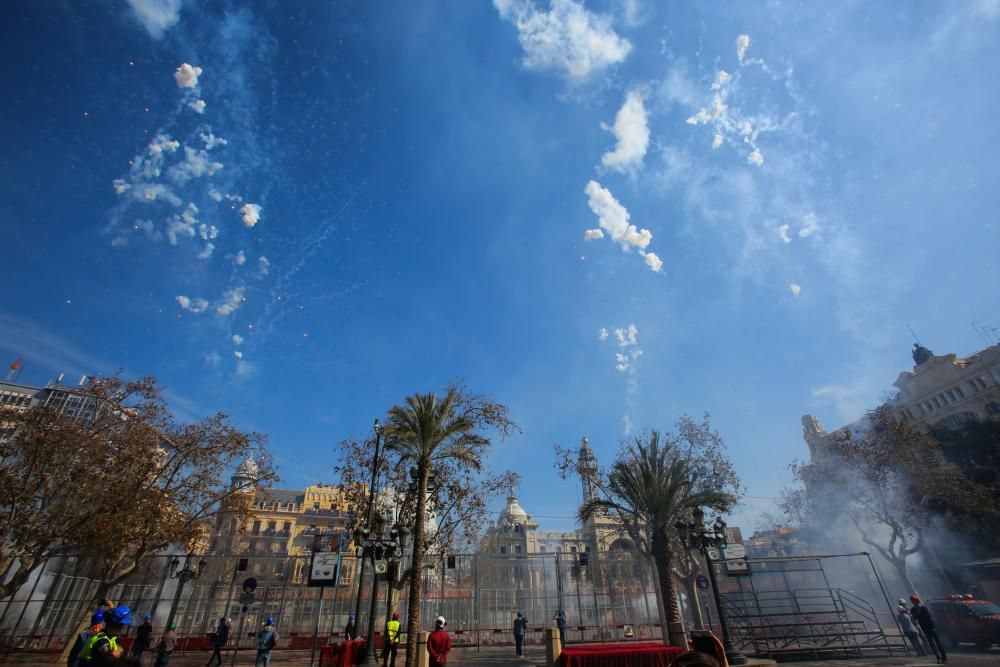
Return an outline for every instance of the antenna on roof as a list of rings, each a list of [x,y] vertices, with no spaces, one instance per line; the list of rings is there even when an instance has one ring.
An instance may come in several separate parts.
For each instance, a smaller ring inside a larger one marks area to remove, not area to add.
[[[906,325],[908,329],[913,336],[915,341],[918,345],[922,345],[917,335],[913,329],[909,324],[910,323],[906,323]]]

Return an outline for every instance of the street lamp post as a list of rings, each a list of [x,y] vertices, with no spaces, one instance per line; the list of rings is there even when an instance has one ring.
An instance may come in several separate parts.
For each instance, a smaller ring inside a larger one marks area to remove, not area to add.
[[[382,427],[378,419],[375,419],[373,427],[375,434],[375,450],[372,467],[372,478],[369,493],[364,531],[370,531],[371,526],[375,492],[380,464],[379,458],[380,452],[380,439]],[[358,563],[358,590],[354,616],[355,622],[355,639],[357,636],[357,625],[360,621],[364,570],[364,565],[368,554],[362,548],[361,557]],[[373,576],[373,588],[374,586],[374,574]]]
[[[166,628],[169,630],[174,619],[175,613],[185,585],[189,580],[199,578],[207,563],[203,560],[199,560],[195,568],[191,568],[191,561],[193,554],[189,553],[185,558],[184,567],[178,570],[180,563],[180,559],[175,556],[170,563],[170,568],[169,577],[178,581],[177,588],[170,609],[166,623]]]
[[[726,524],[719,516],[710,527],[706,526],[704,511],[698,508],[693,511],[694,522],[686,523],[679,520],[675,525],[684,548],[688,550],[700,550],[705,558],[721,629],[723,644],[728,662],[732,665],[745,665],[748,659],[733,644],[730,634],[726,614],[722,603],[712,558],[709,557],[709,550],[725,549],[728,544],[726,533]],[[716,550],[716,560],[719,555]]]
[[[367,635],[364,655],[359,657],[358,665],[367,665],[376,664],[377,660],[374,645],[375,620],[379,573],[376,568],[376,562],[385,559],[398,560],[402,554],[402,537],[405,533],[397,526],[392,528],[389,533],[389,537],[373,536],[368,529],[364,529],[360,538],[366,554],[370,555],[373,573],[373,578],[370,596]]]

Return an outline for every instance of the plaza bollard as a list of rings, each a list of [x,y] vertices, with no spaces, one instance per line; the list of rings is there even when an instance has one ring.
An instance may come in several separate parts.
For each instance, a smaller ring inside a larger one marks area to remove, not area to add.
[[[546,664],[551,665],[558,659],[562,651],[560,636],[558,628],[548,628],[545,630],[546,636]]]
[[[429,667],[429,655],[427,651],[427,640],[430,633],[424,632],[419,632],[417,640],[417,667]]]

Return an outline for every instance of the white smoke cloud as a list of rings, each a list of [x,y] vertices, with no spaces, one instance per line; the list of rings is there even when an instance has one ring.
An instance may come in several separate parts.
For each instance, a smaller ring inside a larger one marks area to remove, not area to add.
[[[266,256],[261,256],[258,260],[258,271],[261,276],[268,276],[270,269],[270,263]]]
[[[199,313],[203,312],[207,309],[209,304],[208,301],[202,298],[193,298],[193,299],[183,295],[179,295],[175,299],[182,309],[187,310],[193,313]]]
[[[180,237],[191,238],[195,238],[196,234],[196,225],[198,225],[197,215],[199,211],[198,207],[191,201],[180,215],[175,214],[167,220],[166,235],[169,242],[172,246],[176,246]]]
[[[164,153],[174,153],[179,149],[180,145],[179,141],[174,140],[168,135],[160,133],[155,136],[153,140],[148,146],[148,151],[151,156],[156,157],[160,157]]]
[[[133,198],[141,202],[150,203],[162,200],[167,202],[175,206],[180,206],[182,201],[172,190],[163,184],[149,183],[142,183],[136,185],[132,190]]]
[[[245,203],[239,210],[243,224],[248,228],[253,228],[259,221],[261,213],[261,205],[250,203]]]
[[[716,74],[715,78],[711,87],[714,90],[720,90],[726,83],[730,78],[730,74],[724,70],[719,70]]]
[[[237,334],[231,337],[231,339],[234,345],[238,346],[242,344],[244,342],[244,338]]]
[[[785,244],[791,243],[792,239],[788,232],[790,227],[788,224],[783,224],[776,228],[779,236]]]
[[[584,240],[591,240],[600,239],[604,238],[604,232],[600,229],[587,229],[584,234]]]
[[[213,133],[209,132],[207,133],[200,133],[199,137],[204,143],[205,150],[211,150],[219,146],[224,146],[228,144],[227,140],[221,137],[216,137]],[[221,199],[221,193],[220,195],[220,201]]]
[[[205,260],[211,258],[212,254],[213,254],[215,249],[215,245],[211,243],[206,243],[201,251],[197,255],[196,257],[201,260]]]
[[[756,166],[761,166],[764,162],[763,156],[758,148],[754,148],[752,152],[747,156],[747,162]]]
[[[815,234],[819,231],[819,226],[817,217],[814,212],[808,212],[803,218],[803,225],[797,235],[802,238],[807,238]]]
[[[716,133],[713,138],[712,149],[717,149],[722,146],[724,139],[723,135],[719,133]]]
[[[571,80],[582,81],[592,73],[621,62],[627,57],[632,47],[629,41],[618,36],[612,28],[610,17],[589,12],[583,4],[574,0],[551,0],[549,11],[539,10],[531,0],[494,0],[494,4],[502,19],[511,22],[517,28],[519,41],[525,52],[523,63],[528,69],[560,71]]]
[[[595,181],[589,181],[584,191],[588,196],[588,205],[597,216],[601,228],[608,232],[613,240],[621,245],[623,249],[635,248],[644,249],[649,245],[652,235],[650,231],[645,229],[640,230],[634,225],[629,224],[630,215],[626,208],[619,203],[610,192]]]
[[[216,307],[217,314],[221,316],[228,316],[237,310],[242,304],[245,299],[244,295],[245,287],[239,287],[226,291],[223,295],[223,302]]]
[[[801,291],[801,286],[796,283],[792,283],[788,286],[793,295],[797,297]]]
[[[251,363],[245,360],[239,360],[236,367],[236,373],[239,377],[246,378],[252,377],[256,371],[256,367]]]
[[[647,266],[655,272],[660,272],[662,268],[663,264],[662,260],[653,252],[644,252],[640,251]]]
[[[175,25],[179,20],[182,0],[127,0],[130,7],[135,17],[153,38],[160,39],[166,31]]]
[[[116,194],[122,195],[127,193],[132,187],[132,185],[123,179],[113,179],[113,186]]]
[[[736,50],[738,59],[742,64],[746,52],[750,45],[751,41],[749,35],[741,34],[736,38]]]
[[[214,240],[218,235],[218,229],[213,225],[200,224],[198,231],[199,235],[202,240]]]
[[[163,239],[162,233],[157,229],[151,220],[145,220],[137,219],[133,224],[133,229],[137,231],[141,231],[146,237],[154,241],[159,241]]]
[[[223,164],[217,161],[213,161],[206,150],[184,147],[185,159],[168,170],[169,177],[176,183],[183,184],[194,178],[213,175],[218,171],[223,168]]]
[[[708,106],[704,107],[685,121],[689,124],[694,125],[709,124],[721,118],[727,109],[726,105],[721,94],[716,94],[713,98],[712,103]]]
[[[634,90],[628,93],[626,100],[617,113],[613,128],[602,124],[602,128],[612,132],[616,139],[616,147],[602,156],[602,165],[620,172],[640,166],[647,151],[650,135],[647,116],[642,92]]]
[[[243,250],[240,250],[235,257],[234,261],[237,266],[243,266],[246,261],[246,256]]]
[[[223,199],[223,194],[215,189],[213,188],[209,190],[208,195],[210,198],[217,202],[221,202]]]
[[[234,350],[234,356],[238,359],[242,359],[243,357],[243,352],[238,350]]]
[[[184,63],[175,70],[174,77],[178,87],[184,89],[184,88],[193,89],[198,87],[198,79],[203,71],[201,67],[193,66],[187,63]]]
[[[609,336],[609,332],[606,328],[602,327],[598,333],[598,340],[602,342],[607,340]]]
[[[197,113],[204,114],[206,108],[206,104],[204,100],[200,99],[196,99],[188,103],[188,107]]]

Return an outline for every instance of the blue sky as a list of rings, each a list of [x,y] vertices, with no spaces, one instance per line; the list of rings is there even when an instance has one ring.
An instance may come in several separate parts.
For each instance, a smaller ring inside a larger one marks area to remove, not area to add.
[[[932,351],[966,354],[985,346],[971,323],[1000,326],[996,286],[998,125],[991,120],[1000,99],[992,64],[1000,61],[1000,2],[819,3],[655,3],[648,0],[427,3],[245,3],[130,0],[98,3],[26,2],[4,4],[0,60],[3,71],[0,225],[5,241],[0,351],[12,360],[25,355],[24,383],[124,369],[161,378],[183,417],[227,410],[241,427],[268,432],[287,487],[331,479],[336,442],[366,432],[373,419],[411,392],[439,389],[456,377],[510,405],[524,434],[495,448],[492,464],[522,473],[521,503],[548,528],[569,527],[579,491],[552,470],[551,444],[574,446],[585,433],[605,461],[626,431],[668,427],[679,413],[712,413],[751,495],[733,518],[747,527],[788,482],[787,463],[806,454],[799,417],[813,411],[834,428],[874,405],[911,361],[908,322]]]

